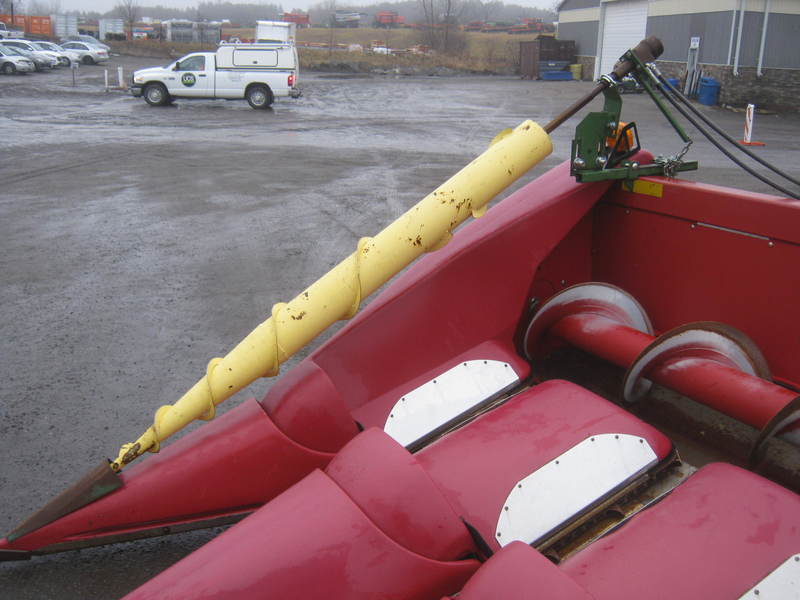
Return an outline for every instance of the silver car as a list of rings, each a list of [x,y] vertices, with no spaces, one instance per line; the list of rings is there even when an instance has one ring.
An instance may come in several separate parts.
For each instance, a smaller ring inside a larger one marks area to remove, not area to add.
[[[7,48],[0,46],[0,72],[8,75],[16,73],[25,73],[35,71],[35,66],[32,60],[19,54],[13,52]]]
[[[81,42],[100,47],[110,53],[110,47],[94,37],[89,35],[71,35],[64,38],[62,38],[62,47],[64,42],[74,41]]]
[[[88,65],[109,61],[109,56],[108,51],[96,46],[83,42],[68,41],[60,46],[67,51],[78,51],[80,58],[80,63]]]
[[[58,59],[50,53],[42,51],[34,47],[29,41],[14,39],[5,39],[0,41],[0,45],[12,48],[19,52],[23,53],[35,63],[37,72],[47,68],[54,68],[58,66]]]
[[[34,63],[35,71],[40,72],[51,67],[53,60],[50,58],[24,49],[7,43],[7,40],[0,40],[0,47],[10,53],[25,57]]]
[[[60,66],[69,66],[72,60],[69,54],[62,48],[54,43],[43,41],[31,41],[31,44],[35,47],[41,50],[49,53],[56,57]]]

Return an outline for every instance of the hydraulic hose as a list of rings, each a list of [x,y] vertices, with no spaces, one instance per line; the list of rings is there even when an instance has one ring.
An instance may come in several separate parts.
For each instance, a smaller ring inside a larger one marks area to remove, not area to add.
[[[673,106],[680,113],[703,135],[719,150],[735,164],[751,175],[780,192],[788,197],[800,200],[798,193],[792,192],[762,175],[742,162],[730,152],[706,129],[666,91],[659,85],[659,89],[665,97]]]
[[[660,84],[673,94],[693,113],[712,129],[739,150],[754,160],[775,173],[786,179],[795,185],[800,186],[800,180],[796,179],[762,158],[745,147],[738,144],[737,141],[723,130],[691,104],[684,94],[667,81],[660,72],[655,72]]]

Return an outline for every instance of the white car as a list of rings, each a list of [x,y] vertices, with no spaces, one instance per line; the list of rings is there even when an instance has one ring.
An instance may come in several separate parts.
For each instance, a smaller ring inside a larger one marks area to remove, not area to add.
[[[68,66],[72,63],[72,58],[70,54],[58,45],[47,41],[32,41],[31,44],[40,50],[51,53],[57,58],[60,66]]]
[[[67,51],[77,51],[79,58],[76,58],[83,64],[89,65],[109,61],[109,56],[108,51],[85,42],[68,41],[60,46]]]
[[[54,53],[46,52],[35,47],[30,41],[18,39],[6,39],[0,40],[0,44],[17,49],[25,53],[29,53],[31,58],[39,70],[45,67],[54,68],[58,66],[59,62]]]
[[[32,60],[8,50],[0,45],[0,72],[8,75],[16,73],[25,73],[35,71],[35,66]]]
[[[62,47],[64,42],[72,42],[72,41],[85,43],[91,45],[99,47],[103,49],[107,52],[110,52],[110,47],[94,37],[89,35],[72,35],[62,39]]]

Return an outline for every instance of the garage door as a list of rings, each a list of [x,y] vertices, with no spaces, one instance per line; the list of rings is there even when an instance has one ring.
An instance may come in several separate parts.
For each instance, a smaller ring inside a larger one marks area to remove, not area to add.
[[[648,0],[619,0],[612,2],[605,3],[602,45],[601,50],[600,75],[609,73],[618,59],[624,52],[633,47],[645,37],[646,31],[648,8]]]

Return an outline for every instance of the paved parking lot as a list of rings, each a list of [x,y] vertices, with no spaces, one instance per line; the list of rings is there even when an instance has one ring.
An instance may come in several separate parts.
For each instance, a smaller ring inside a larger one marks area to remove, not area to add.
[[[279,100],[270,111],[254,111],[243,101],[179,101],[173,107],[152,108],[120,91],[103,91],[103,67],[80,67],[74,87],[70,71],[0,78],[0,284],[2,359],[0,366],[0,529],[5,533],[95,464],[146,429],[157,406],[176,400],[204,371],[209,358],[224,353],[266,316],[273,302],[287,300],[353,250],[358,237],[375,233],[483,150],[498,132],[529,117],[543,124],[591,87],[589,83],[531,82],[499,77],[408,78],[301,75],[303,98]],[[0,564],[0,596],[10,598],[118,598],[213,536],[215,532],[197,532],[156,540],[37,558],[30,562]],[[754,138],[767,143],[759,152],[795,174],[800,160],[800,116],[757,116]],[[682,145],[648,98],[625,96],[624,119],[638,122],[643,145],[657,153],[675,153]],[[701,160],[700,180],[768,192],[769,188],[740,171],[698,137],[690,157]],[[567,157],[576,118],[554,133],[555,153],[523,180],[523,184]],[[716,108],[703,109],[735,136],[741,132],[743,115]],[[126,71],[169,61],[115,56],[108,67],[113,83],[118,64]],[[257,382],[248,394],[261,396],[270,382]]]

